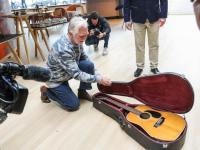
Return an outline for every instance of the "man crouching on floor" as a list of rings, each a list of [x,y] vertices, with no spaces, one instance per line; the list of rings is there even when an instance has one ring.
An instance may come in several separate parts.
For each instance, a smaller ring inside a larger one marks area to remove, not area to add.
[[[86,40],[88,32],[87,22],[83,18],[79,17],[75,17],[71,19],[68,28],[68,34],[64,35],[58,40],[53,44],[49,53],[47,61],[45,67],[51,70],[53,74],[52,79],[45,84],[49,87],[43,86],[42,85],[40,89],[41,93],[41,100],[44,102],[49,103],[51,99],[56,101],[66,109],[71,111],[79,109],[80,104],[79,99],[83,99],[85,100],[92,101],[92,96],[88,94],[86,90],[91,90],[92,88],[91,83],[100,83],[106,86],[110,86],[112,82],[108,78],[101,76],[98,71],[88,57],[83,49],[83,42]],[[73,78],[80,81],[80,85],[78,91],[78,98],[74,93],[70,87],[68,81]]]

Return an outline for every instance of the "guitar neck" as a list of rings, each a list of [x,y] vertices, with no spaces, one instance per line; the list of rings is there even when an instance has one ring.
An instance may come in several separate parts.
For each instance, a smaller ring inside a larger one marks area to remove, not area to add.
[[[100,97],[102,96],[98,97],[97,98],[101,100],[105,100],[119,107],[129,111],[137,115],[143,114],[142,113],[142,112],[138,110],[135,109],[123,104],[111,99],[112,98],[104,97]]]

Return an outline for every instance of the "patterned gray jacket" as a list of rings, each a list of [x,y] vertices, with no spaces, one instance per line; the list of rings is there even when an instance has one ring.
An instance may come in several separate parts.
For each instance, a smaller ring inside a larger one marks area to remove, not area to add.
[[[46,63],[45,67],[50,69],[52,71],[53,75],[51,80],[47,82],[46,83],[49,88],[53,88],[58,86],[64,82],[72,78],[79,80],[83,82],[94,83],[94,82],[99,83],[101,82],[102,77],[100,76],[95,76],[99,74],[98,70],[95,67],[94,71],[94,75],[91,75],[81,71],[78,66],[79,62],[83,60],[87,60],[88,61],[90,60],[88,56],[86,54],[83,48],[83,45],[75,45],[69,40],[68,35],[63,35],[62,37],[53,44],[49,53],[47,62]]]

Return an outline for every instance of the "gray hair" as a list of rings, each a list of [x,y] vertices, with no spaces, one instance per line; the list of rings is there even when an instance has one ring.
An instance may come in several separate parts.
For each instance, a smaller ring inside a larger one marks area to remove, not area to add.
[[[78,33],[79,29],[83,27],[86,28],[87,28],[87,24],[86,20],[85,20],[81,17],[73,17],[70,21],[68,27],[68,34],[70,31],[73,35],[74,36]]]

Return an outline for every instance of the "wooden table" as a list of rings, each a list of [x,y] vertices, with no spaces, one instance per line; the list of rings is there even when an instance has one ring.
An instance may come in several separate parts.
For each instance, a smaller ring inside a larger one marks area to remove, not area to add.
[[[64,22],[66,23],[62,23],[50,26],[41,28],[37,27],[34,28],[32,27],[33,30],[36,38],[37,40],[37,34],[38,30],[40,30],[42,37],[49,52],[50,50],[50,49],[46,39],[42,30],[47,30],[47,28],[59,25],[62,25],[67,23],[69,22]],[[37,47],[35,44],[35,57],[37,57]]]
[[[33,12],[37,12],[41,9],[43,8],[29,8],[26,10],[32,10]]]
[[[0,45],[2,43],[6,43],[6,44],[10,49],[14,56],[17,60],[20,65],[23,65],[22,61],[20,59],[13,48],[9,41],[14,39],[17,38],[18,38],[24,34],[8,34],[10,35],[5,35],[5,37],[4,38],[0,38]]]
[[[19,28],[18,21],[20,22],[21,30],[23,34],[23,38],[26,52],[29,65],[30,64],[31,64],[28,51],[27,47],[26,40],[24,33],[22,22],[22,19],[24,19],[31,34],[35,42],[35,44],[39,51],[44,61],[46,61],[46,60],[39,45],[35,36],[32,30],[28,20],[27,21],[27,17],[32,16],[38,13],[39,12],[27,12],[26,14],[22,15],[10,15],[2,16],[2,18],[11,18],[15,19],[16,23],[16,34],[19,34]],[[20,58],[20,45],[19,38],[17,38],[17,50],[19,58]]]

